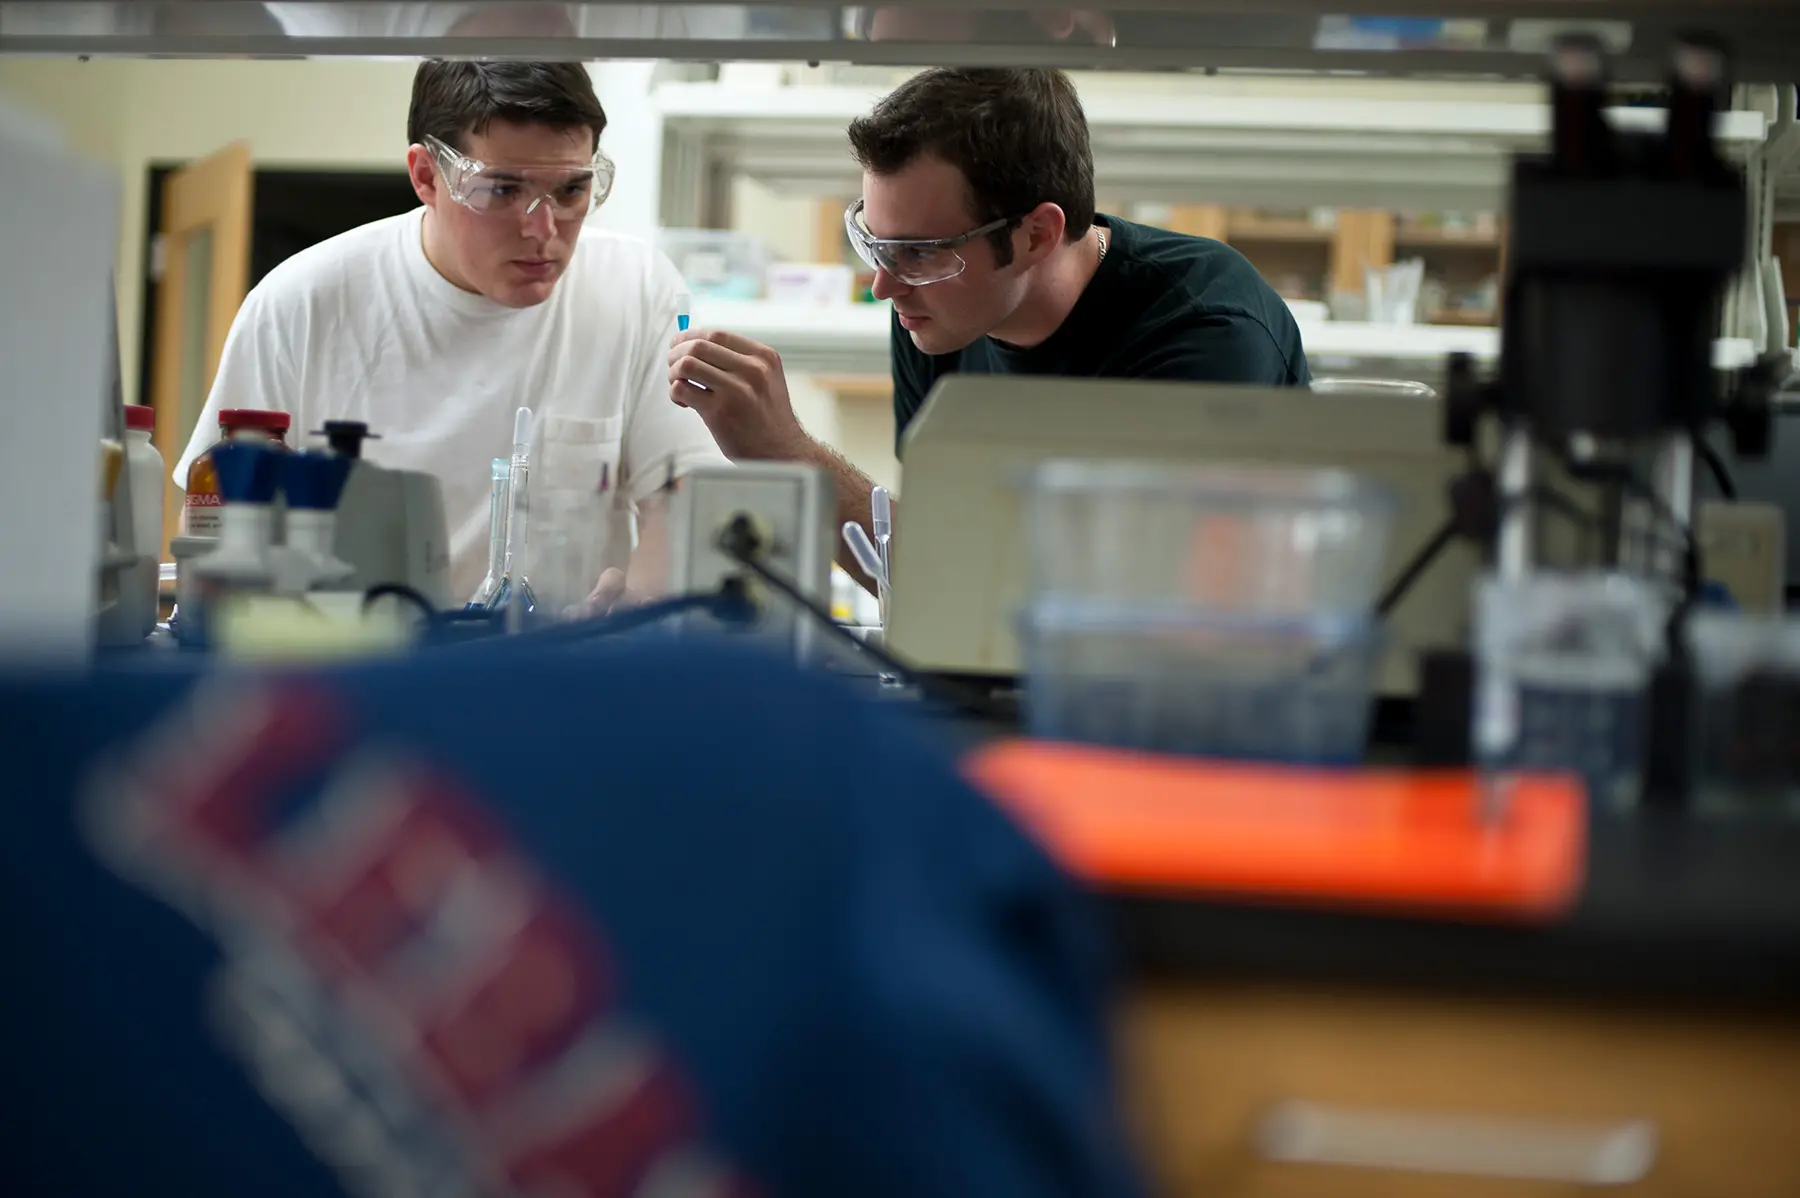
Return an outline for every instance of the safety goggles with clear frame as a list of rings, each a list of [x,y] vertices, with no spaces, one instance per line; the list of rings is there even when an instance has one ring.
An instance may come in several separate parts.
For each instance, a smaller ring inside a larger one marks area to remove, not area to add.
[[[609,196],[616,172],[613,162],[597,149],[589,164],[573,167],[566,163],[523,163],[489,164],[463,154],[434,136],[426,135],[424,142],[436,161],[448,192],[455,201],[478,213],[524,218],[548,201],[554,215],[565,220],[584,217],[598,208]]]
[[[861,260],[872,269],[885,271],[905,285],[916,287],[949,280],[963,273],[967,264],[957,250],[969,242],[1013,225],[1023,217],[1001,218],[957,236],[935,239],[887,239],[874,237],[861,219],[865,200],[858,198],[846,208],[844,222],[849,240]]]

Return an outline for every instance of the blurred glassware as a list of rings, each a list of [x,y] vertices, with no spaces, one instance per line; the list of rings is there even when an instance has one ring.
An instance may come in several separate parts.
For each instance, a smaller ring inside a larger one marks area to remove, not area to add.
[[[1502,580],[1490,574],[1477,581],[1475,600],[1476,684],[1471,742],[1478,765],[1489,771],[1558,770],[1580,774],[1593,802],[1616,808],[1634,805],[1640,797],[1647,693],[1652,672],[1663,656],[1668,603],[1664,589],[1645,579],[1626,575],[1539,573],[1517,580]]]

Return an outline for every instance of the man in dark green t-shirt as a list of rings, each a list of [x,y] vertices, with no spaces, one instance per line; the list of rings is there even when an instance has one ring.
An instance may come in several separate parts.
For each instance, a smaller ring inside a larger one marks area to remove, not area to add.
[[[909,325],[899,296],[891,337],[896,437],[902,435],[940,375],[958,372],[1191,380],[1286,385],[1311,381],[1299,331],[1287,306],[1241,254],[1222,242],[1174,233],[1096,213],[1093,232],[1099,243],[1095,271],[1062,321],[1042,341],[1020,345],[992,332],[957,350],[937,353],[937,346],[961,337],[934,338],[928,326]]]
[[[959,371],[1293,385],[1310,381],[1299,331],[1286,305],[1242,256],[1223,243],[1159,230],[1095,213],[1092,152],[1085,116],[1069,78],[1051,69],[936,69],[912,77],[849,127],[852,150],[863,171],[863,195],[846,212],[846,233],[861,258],[876,271],[874,296],[893,302],[892,366],[897,437],[903,435],[938,376]],[[670,353],[670,399],[700,412],[724,452],[735,460],[793,460],[824,466],[836,480],[840,520],[870,523],[870,482],[832,450],[807,436],[794,416],[778,356],[767,347],[730,332],[698,329],[677,337]]]

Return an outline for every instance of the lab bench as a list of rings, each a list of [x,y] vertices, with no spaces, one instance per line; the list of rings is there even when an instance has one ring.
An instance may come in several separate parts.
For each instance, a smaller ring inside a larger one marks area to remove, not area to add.
[[[1159,1194],[1175,1198],[1542,1198],[1591,1192],[1649,1196],[1800,1195],[1800,823],[1761,813],[1710,816],[1596,814],[1590,818],[1585,879],[1572,910],[1547,923],[1485,923],[1189,894],[1102,892],[1125,982],[1118,1042],[1126,1100]],[[945,733],[964,749],[1017,731],[1004,720],[946,725]]]
[[[1501,927],[1144,896],[1107,899],[1130,977],[1122,1040],[1129,1099],[1163,1193],[1185,1196],[1542,1195],[1586,1192],[1619,1167],[1604,1192],[1639,1195],[1793,1195],[1800,1187],[1800,940],[1800,827],[1770,823],[1650,823],[1614,817],[1592,825],[1588,878],[1576,910],[1550,927]],[[1314,1136],[1309,1163],[1272,1159],[1270,1119],[1285,1106],[1339,1129]],[[1513,1168],[1536,1156],[1549,1175],[1534,1179],[1471,1178],[1497,1162]],[[1642,1171],[1616,1161],[1630,1135],[1649,1138]],[[1421,1171],[1416,1157],[1432,1150],[1442,1171]],[[1329,1163],[1354,1153],[1371,1162],[1360,1167]]]

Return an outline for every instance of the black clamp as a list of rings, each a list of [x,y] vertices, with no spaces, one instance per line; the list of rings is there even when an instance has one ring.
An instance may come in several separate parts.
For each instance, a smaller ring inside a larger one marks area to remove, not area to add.
[[[354,460],[360,459],[362,443],[366,440],[381,439],[379,434],[371,432],[367,423],[358,421],[336,420],[326,420],[320,429],[314,431],[309,435],[325,437],[329,448],[335,453]]]

